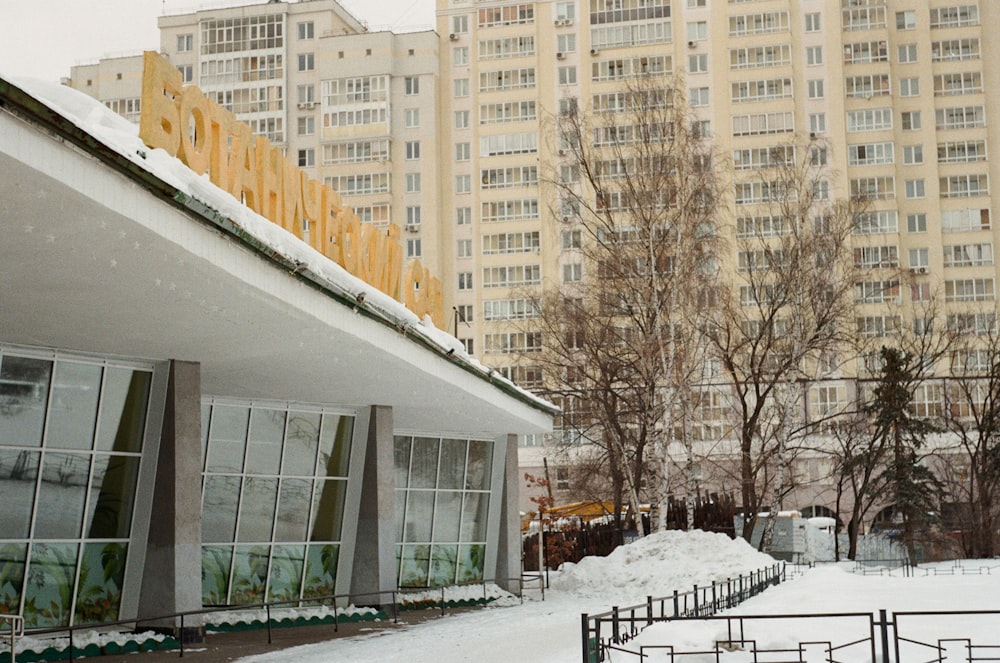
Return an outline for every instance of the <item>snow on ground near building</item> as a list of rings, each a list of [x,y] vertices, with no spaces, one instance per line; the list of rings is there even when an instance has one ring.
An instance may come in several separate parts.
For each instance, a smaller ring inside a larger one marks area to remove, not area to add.
[[[552,588],[546,592],[545,600],[503,601],[504,605],[453,615],[415,626],[396,629],[373,628],[369,634],[286,650],[280,659],[305,663],[424,663],[578,663],[581,659],[581,613],[603,613],[614,605],[623,606],[641,602],[646,595],[661,596],[699,584],[771,565],[775,560],[752,549],[742,540],[733,541],[723,535],[669,531],[650,536],[615,551],[606,558],[590,558],[552,574]],[[854,575],[837,568],[821,568],[768,591],[737,609],[744,614],[776,614],[792,612],[836,612],[853,611],[999,608],[1000,566],[990,575],[903,578]],[[777,642],[791,642],[804,635],[822,641],[853,636],[860,627],[867,635],[868,623],[844,619],[834,623],[807,625],[785,621],[761,625],[762,633]],[[686,642],[689,633],[703,652],[719,637],[719,624],[685,622],[680,628]],[[966,616],[965,627],[953,621],[943,626],[955,634],[975,628],[982,633],[1000,633],[997,618],[970,620]],[[629,645],[666,637],[661,629],[676,628],[656,624]],[[902,624],[911,633],[927,633],[927,625],[914,618]],[[725,654],[726,663],[749,661],[747,651]],[[243,659],[243,663],[262,663],[276,659],[272,655]],[[611,661],[639,661],[637,656],[616,653]],[[966,569],[977,572],[977,563],[969,563]],[[837,660],[853,660],[849,654]]]

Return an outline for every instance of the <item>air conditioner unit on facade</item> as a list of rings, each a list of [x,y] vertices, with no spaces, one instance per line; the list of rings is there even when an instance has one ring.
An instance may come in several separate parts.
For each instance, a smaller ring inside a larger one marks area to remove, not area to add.
[[[565,54],[562,52],[557,52],[556,54],[556,58],[560,60],[564,59],[565,58]]]
[[[599,55],[600,51],[596,48],[592,48],[589,53],[593,56]]]
[[[315,106],[315,102],[303,102],[297,104],[298,109],[303,110],[312,110]]]
[[[419,232],[420,228],[420,224],[406,224],[404,229],[408,232],[413,233]]]
[[[450,33],[452,34],[449,34],[449,39],[452,41],[457,41],[458,39],[458,35],[454,33]]]

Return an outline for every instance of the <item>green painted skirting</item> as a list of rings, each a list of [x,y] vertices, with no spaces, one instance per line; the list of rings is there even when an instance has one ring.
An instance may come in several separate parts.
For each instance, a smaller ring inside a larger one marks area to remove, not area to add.
[[[271,628],[286,628],[327,624],[334,625],[334,618],[331,614],[324,617],[319,616],[275,619],[271,619]],[[256,630],[267,628],[267,623],[260,620],[254,620],[250,622],[243,622],[232,624],[205,624],[206,630],[212,632],[238,632]],[[384,612],[380,611],[374,613],[358,613],[347,615],[343,615],[338,618],[339,623],[347,623],[382,620],[389,618]]]

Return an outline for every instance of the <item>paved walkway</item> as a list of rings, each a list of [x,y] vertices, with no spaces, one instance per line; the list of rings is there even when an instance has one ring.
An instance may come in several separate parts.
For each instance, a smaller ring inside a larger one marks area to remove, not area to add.
[[[280,655],[282,650],[301,645],[354,636],[375,631],[403,629],[422,622],[442,618],[441,610],[401,611],[398,624],[390,619],[379,621],[368,621],[341,623],[335,632],[333,624],[278,628],[271,628],[271,641],[269,645],[267,629],[222,633],[209,633],[203,643],[186,644],[182,658],[179,650],[174,650],[113,655],[87,659],[96,663],[173,663],[191,660],[209,663],[234,661],[247,656],[273,653],[276,661],[291,660]],[[449,615],[479,608],[447,608],[444,618]],[[335,649],[331,648],[331,660],[336,660]]]

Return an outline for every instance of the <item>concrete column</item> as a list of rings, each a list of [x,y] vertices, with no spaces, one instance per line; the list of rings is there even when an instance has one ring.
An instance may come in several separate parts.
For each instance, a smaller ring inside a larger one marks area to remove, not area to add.
[[[199,363],[172,360],[170,364],[165,408],[156,471],[143,577],[137,615],[140,620],[183,611],[201,609],[201,395]],[[186,641],[198,641],[203,632],[200,617],[185,618],[185,633],[179,634],[180,619],[172,618],[145,621],[143,625],[184,637]]]
[[[498,496],[501,503],[495,576],[497,585],[508,592],[519,592],[521,572],[521,548],[519,501],[519,485],[517,435],[512,434],[496,438],[496,445],[505,445],[506,451],[502,493]],[[489,576],[489,570],[485,570],[485,576]]]
[[[365,458],[350,590],[352,601],[357,604],[379,606],[392,604],[392,593],[396,587],[395,556],[395,486],[393,464],[393,408],[386,406],[373,406],[368,408],[369,420]]]

